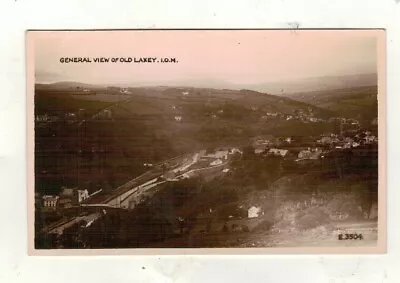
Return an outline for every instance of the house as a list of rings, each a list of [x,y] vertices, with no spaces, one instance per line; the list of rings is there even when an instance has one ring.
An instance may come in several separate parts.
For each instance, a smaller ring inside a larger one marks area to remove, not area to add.
[[[48,114],[44,114],[42,115],[36,115],[35,119],[37,123],[38,122],[45,122],[49,120],[49,116]]]
[[[205,158],[210,158],[223,159],[227,160],[228,158],[228,150],[218,150],[213,153],[209,153],[203,156]]]
[[[175,121],[181,122],[180,121],[182,120],[182,116],[175,116]]]
[[[210,166],[214,166],[221,165],[223,163],[221,159],[219,159],[212,161],[210,164]]]
[[[289,150],[283,149],[272,148],[270,149],[269,149],[268,153],[272,155],[285,157],[287,155],[288,151]]]
[[[259,207],[253,206],[248,209],[248,218],[257,218],[261,212],[261,208]]]
[[[183,95],[189,95],[189,92],[187,91],[182,92]]]
[[[366,144],[370,143],[377,142],[377,138],[375,136],[367,135],[364,139]]]
[[[41,198],[43,198],[43,204],[44,208],[55,210],[57,209],[58,199],[59,201],[59,196],[47,195],[45,195]]]
[[[320,137],[322,138],[317,141],[317,142],[321,144],[329,145],[335,143],[337,143],[339,141],[337,137],[335,136],[337,135],[331,134],[330,136],[326,136]]]
[[[315,160],[319,158],[322,152],[322,150],[317,148],[313,149],[312,149],[308,148],[310,149],[300,151],[298,155],[298,159],[313,159]]]
[[[80,190],[76,191],[78,192],[78,201],[79,203],[88,198],[89,198],[89,193],[87,189],[83,189],[85,190]]]
[[[243,154],[243,153],[240,149],[236,148],[233,148],[229,149],[228,155],[229,154],[237,154],[235,153]]]
[[[256,154],[260,154],[264,152],[265,152],[265,148],[261,147],[257,148],[254,150],[255,155]]]

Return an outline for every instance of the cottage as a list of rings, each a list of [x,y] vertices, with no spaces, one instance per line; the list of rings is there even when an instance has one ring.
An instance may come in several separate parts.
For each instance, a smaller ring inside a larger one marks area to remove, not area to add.
[[[288,151],[289,150],[283,149],[272,148],[267,152],[272,155],[285,157],[287,155]]]
[[[47,195],[45,195],[41,198],[43,198],[43,206],[46,208],[54,209],[54,211],[57,207],[57,203],[58,203],[59,196]]]
[[[180,122],[182,120],[182,116],[175,116],[175,121]]]
[[[253,206],[248,209],[248,218],[257,218],[261,212],[261,208],[259,207]]]
[[[239,153],[237,154],[242,154],[242,151],[240,149],[236,148],[233,148],[229,149],[228,155],[229,154],[234,154]]]
[[[78,201],[79,203],[88,198],[89,198],[89,193],[87,189],[83,189],[85,190],[78,190]]]
[[[310,149],[300,151],[298,155],[298,159],[313,159],[315,160],[319,158],[322,152],[322,150],[317,148],[313,149],[312,149],[308,148]]]
[[[210,164],[210,166],[214,166],[221,165],[223,163],[221,159],[219,159],[212,161]]]

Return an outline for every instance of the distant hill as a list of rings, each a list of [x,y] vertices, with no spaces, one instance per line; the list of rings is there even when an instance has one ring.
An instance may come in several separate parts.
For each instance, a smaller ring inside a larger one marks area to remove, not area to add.
[[[41,89],[50,90],[69,90],[79,88],[95,89],[105,87],[101,85],[88,84],[86,83],[67,81],[61,81],[63,82],[59,82],[48,84],[35,84],[35,89],[38,90],[43,90]]]
[[[251,85],[247,86],[247,88],[259,91],[266,92],[277,95],[289,95],[293,93],[305,92],[314,91],[319,91],[349,88],[367,86],[373,86],[377,85],[377,74],[362,74],[358,75],[330,76],[302,79],[289,81],[285,81],[261,84]]]
[[[247,89],[260,92],[283,96],[301,92],[317,91],[339,89],[366,86],[372,86],[377,85],[377,74],[361,74],[357,75],[331,76],[309,78],[274,82],[269,82],[267,77],[265,83],[251,84],[243,84],[210,78],[204,79],[181,80],[171,81],[138,82],[134,83],[96,84],[92,84],[70,81],[65,81],[48,84],[36,84],[36,89],[73,89],[78,87],[92,89],[104,88],[110,86],[114,86],[128,88],[152,88],[162,86],[166,88],[185,88],[218,89],[227,89],[234,90]]]

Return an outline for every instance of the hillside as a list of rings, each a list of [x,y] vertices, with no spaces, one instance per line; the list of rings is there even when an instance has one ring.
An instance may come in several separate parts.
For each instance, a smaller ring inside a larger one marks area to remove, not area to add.
[[[311,104],[315,106],[335,112],[339,116],[355,118],[365,121],[370,121],[377,116],[377,107],[378,103],[377,98],[377,86],[365,86],[363,87],[358,87],[323,91],[305,92],[291,94],[289,97],[296,100]]]
[[[171,157],[203,148],[231,145],[244,146],[251,138],[265,134],[294,135],[317,135],[333,129],[329,123],[313,123],[305,124],[297,120],[286,121],[285,115],[295,115],[296,111],[309,112],[316,116],[329,115],[330,112],[303,102],[247,90],[208,89],[194,88],[164,88],[132,88],[130,95],[112,95],[104,93],[105,88],[96,90],[89,95],[76,95],[74,91],[70,91],[63,89],[37,90],[35,97],[35,113],[38,117],[49,115],[48,121],[38,121],[35,126],[35,153],[37,189],[44,192],[56,193],[63,184],[77,185],[90,184],[90,186],[115,187],[145,170],[143,163],[156,163]],[[281,115],[264,119],[267,112]]]

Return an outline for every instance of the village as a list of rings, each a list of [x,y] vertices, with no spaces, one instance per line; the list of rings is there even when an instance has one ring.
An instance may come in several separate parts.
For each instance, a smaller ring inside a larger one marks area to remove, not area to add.
[[[261,136],[253,139],[252,145],[254,149],[254,154],[258,155],[269,156],[273,155],[288,158],[290,157],[295,159],[295,161],[299,161],[308,159],[315,160],[322,158],[327,154],[334,151],[339,151],[348,149],[361,148],[365,146],[378,145],[378,137],[374,135],[371,131],[365,130],[355,130],[357,131],[346,132],[346,134],[327,133],[314,138],[310,137],[308,141],[300,141],[295,138],[297,137],[283,137]]]

